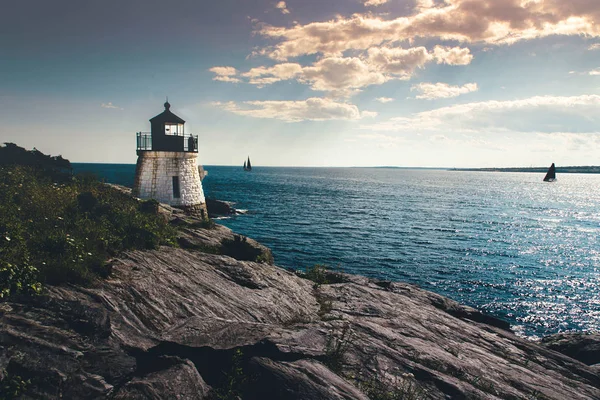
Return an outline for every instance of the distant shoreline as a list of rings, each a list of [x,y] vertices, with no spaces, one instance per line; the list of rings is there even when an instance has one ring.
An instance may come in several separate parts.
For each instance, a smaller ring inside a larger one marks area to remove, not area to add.
[[[475,168],[460,168],[438,167],[427,167],[383,166],[371,166],[329,167],[285,166],[258,166],[258,168],[314,168],[329,169],[333,168],[382,169],[424,170],[475,172],[518,172],[541,173],[546,173],[549,167],[529,167]],[[575,173],[600,174],[600,166],[568,166],[564,167],[556,167],[557,173]],[[72,165],[78,170],[85,170],[86,166],[98,165],[105,166],[121,166],[135,167],[134,163],[130,164],[124,163],[89,163],[73,162]],[[206,168],[217,167],[224,167],[241,168],[235,165],[205,165]]]
[[[453,168],[448,170],[453,171],[463,171],[486,172],[519,172],[540,173],[544,173],[548,171],[548,167],[511,167],[509,168]],[[556,167],[556,173],[571,173],[594,174],[600,174],[600,166],[568,166],[564,167]]]

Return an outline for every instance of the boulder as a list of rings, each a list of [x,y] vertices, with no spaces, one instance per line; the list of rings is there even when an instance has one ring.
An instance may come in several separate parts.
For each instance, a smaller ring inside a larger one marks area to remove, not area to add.
[[[542,345],[547,348],[559,352],[582,362],[588,365],[600,364],[600,334],[586,333],[562,333],[549,336],[542,339]]]
[[[174,399],[197,400],[212,399],[211,388],[207,385],[199,374],[194,365],[188,360],[178,360],[171,366],[167,366],[163,369],[158,371],[149,373],[142,377],[135,377],[116,392],[113,398],[116,400],[160,400],[169,398]]]
[[[214,199],[206,198],[206,204],[207,208],[209,217],[212,218],[219,216],[225,216],[232,215],[236,214],[236,211],[232,204],[234,203]]]

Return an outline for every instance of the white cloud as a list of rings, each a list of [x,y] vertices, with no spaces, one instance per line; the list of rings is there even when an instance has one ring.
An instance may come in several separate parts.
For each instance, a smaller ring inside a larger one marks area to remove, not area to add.
[[[379,6],[387,3],[390,0],[361,0],[363,1],[365,6],[367,7],[372,6]]]
[[[232,67],[215,67],[210,70],[218,75],[213,79],[229,82],[240,82],[242,78],[248,83],[261,87],[281,81],[294,80],[309,85],[314,91],[326,91],[335,96],[349,96],[368,86],[375,85],[380,85],[390,80],[397,79],[408,80],[413,76],[417,69],[423,68],[427,63],[434,62],[452,65],[464,65],[470,63],[473,57],[467,48],[437,46],[430,52],[424,46],[408,48],[384,46],[370,48],[366,54],[355,57],[325,57],[308,66],[303,66],[298,63],[283,63],[268,67],[260,66],[240,74]]]
[[[422,11],[426,9],[432,8],[435,6],[435,2],[432,0],[416,0],[415,3],[415,7],[418,11]]]
[[[389,47],[373,47],[368,50],[367,55],[368,62],[376,69],[400,79],[409,79],[417,68],[423,68],[426,63],[432,60],[432,56],[428,52],[425,47],[418,47],[406,49],[398,47],[393,48]]]
[[[401,79],[409,79],[414,73],[416,69],[424,67],[426,63],[430,62],[435,60],[438,64],[458,65],[467,65],[472,61],[473,57],[468,48],[436,46],[431,53],[424,46],[405,49],[400,47],[386,47],[373,47],[369,49],[367,53],[368,61],[378,69]]]
[[[600,8],[595,0],[579,0],[575,1],[555,0],[446,0],[437,7],[417,7],[413,15],[389,19],[370,14],[364,15],[356,14],[348,18],[341,17],[323,22],[314,22],[303,25],[299,24],[292,27],[279,27],[264,25],[258,26],[258,32],[261,36],[279,41],[274,46],[263,49],[262,53],[274,59],[281,60],[312,54],[339,55],[348,50],[366,50],[374,46],[380,46],[386,43],[412,40],[418,37],[474,43],[501,44],[509,45],[519,41],[533,39],[555,35],[585,35],[591,37],[600,37]],[[431,3],[419,2],[419,4],[431,5]]]
[[[459,65],[467,65],[471,63],[473,56],[470,52],[470,49],[466,48],[454,47],[436,46],[433,51],[433,55],[436,60],[438,64]]]
[[[356,105],[337,102],[331,99],[321,98],[309,98],[309,99],[297,101],[248,101],[241,103],[231,102],[214,102],[212,105],[233,113],[244,116],[256,118],[272,119],[276,119],[288,122],[297,122],[309,120],[315,121],[334,120],[358,120],[369,117],[374,117],[378,113],[367,111],[360,111]]]
[[[111,109],[115,109],[122,110],[124,109],[120,107],[112,104],[112,102],[107,102],[109,103],[102,103],[101,106],[102,108]]]
[[[378,97],[380,98],[376,98],[376,102],[377,101],[381,103],[387,103],[392,102],[396,99],[392,98],[384,97]]]
[[[303,81],[309,82],[313,90],[324,91],[329,91],[343,95],[351,94],[361,88],[372,85],[379,85],[389,80],[383,73],[374,70],[364,61],[358,58],[353,58],[331,57],[316,62],[313,66],[304,68],[302,78]]]
[[[287,8],[286,2],[284,1],[279,1],[276,5],[275,7],[279,10],[280,10],[282,14],[289,14],[290,12]]]
[[[600,43],[593,43],[595,44],[591,44],[588,48],[589,51],[600,50]]]
[[[478,90],[478,85],[475,83],[469,83],[462,86],[454,86],[444,83],[420,83],[411,87],[411,91],[417,91],[421,93],[416,96],[417,99],[426,99],[428,100],[444,98],[453,98],[468,93],[474,92]]]
[[[597,68],[588,72],[589,75],[596,76],[600,75],[600,68]]]
[[[218,81],[234,83],[240,82],[240,80],[234,76],[238,73],[235,68],[226,66],[217,66],[209,69],[209,71],[215,73],[216,75],[212,80]]]
[[[280,81],[292,79],[302,73],[302,65],[295,63],[284,63],[269,67],[258,67],[241,74],[241,76],[248,79],[248,83],[256,85],[260,87]]]
[[[373,70],[362,60],[358,58],[344,58],[330,57],[318,61],[308,67],[304,67],[296,63],[284,63],[275,65],[271,67],[257,67],[239,75],[247,79],[247,83],[262,87],[276,82],[294,79],[302,83],[309,84],[314,91],[328,91],[335,95],[345,96],[354,93],[361,88],[371,85],[384,83],[387,79],[382,73]]]
[[[445,132],[450,131],[470,133],[511,131],[520,132],[569,133],[580,134],[600,131],[600,95],[583,95],[570,97],[550,96],[537,96],[519,100],[478,102],[455,105],[418,113],[405,117],[397,117],[380,123],[362,126],[360,128],[374,132],[392,131],[417,133],[425,131],[434,132]]]

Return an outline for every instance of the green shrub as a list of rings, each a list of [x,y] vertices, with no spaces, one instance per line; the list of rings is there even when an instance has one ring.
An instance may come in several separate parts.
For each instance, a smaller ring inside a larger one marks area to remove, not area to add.
[[[307,268],[304,277],[309,280],[313,281],[317,285],[328,284],[327,272],[327,266],[322,264],[317,264]]]
[[[3,299],[12,294],[24,293],[29,294],[37,294],[41,292],[41,285],[37,280],[38,270],[30,265],[14,265],[3,260],[0,260],[0,299]]]
[[[236,349],[233,354],[231,362],[231,367],[229,371],[223,372],[224,375],[222,383],[215,391],[215,397],[220,400],[237,400],[242,398],[242,394],[249,381],[248,377],[243,368],[243,353],[241,349]]]
[[[217,226],[213,219],[207,217],[200,220],[202,221],[192,223],[191,226],[193,228],[209,229],[213,229]]]
[[[317,264],[307,268],[303,275],[300,271],[299,275],[304,278],[310,280],[315,283],[315,287],[326,284],[342,283],[347,281],[343,274],[339,272],[339,266],[337,271],[331,271],[327,265],[321,264]]]
[[[354,332],[350,329],[349,325],[345,325],[340,331],[330,331],[325,347],[325,351],[324,364],[332,371],[339,374],[342,370],[347,352],[354,342]]]
[[[0,165],[0,261],[0,297],[5,298],[11,294],[26,291],[35,293],[40,291],[39,283],[61,284],[66,282],[75,283],[88,283],[99,276],[107,276],[106,260],[122,251],[130,249],[154,249],[161,245],[176,245],[176,231],[159,214],[147,211],[153,206],[141,203],[132,197],[102,183],[90,179],[64,178],[56,179],[57,171],[53,169],[51,174],[37,166]]]
[[[20,398],[26,391],[31,382],[23,379],[19,376],[11,375],[3,371],[4,378],[0,382],[0,400],[11,400]]]

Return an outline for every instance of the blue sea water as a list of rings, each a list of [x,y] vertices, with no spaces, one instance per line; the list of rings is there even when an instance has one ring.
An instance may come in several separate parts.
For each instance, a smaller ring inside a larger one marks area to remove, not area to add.
[[[348,272],[386,279],[411,282],[509,321],[517,333],[533,337],[569,330],[586,331],[600,329],[600,175],[562,174],[556,183],[543,183],[541,174],[362,168],[256,168],[249,174],[238,167],[206,166],[209,174],[203,183],[207,197],[236,202],[236,208],[247,209],[249,213],[218,221],[238,232],[252,237],[272,248],[277,265],[299,269],[321,262]],[[135,165],[75,164],[76,171],[90,170],[112,182],[132,186]]]

